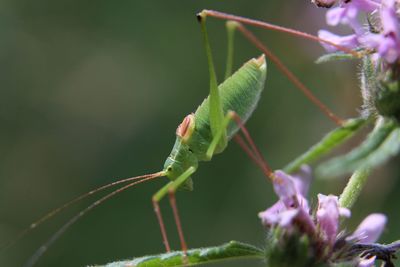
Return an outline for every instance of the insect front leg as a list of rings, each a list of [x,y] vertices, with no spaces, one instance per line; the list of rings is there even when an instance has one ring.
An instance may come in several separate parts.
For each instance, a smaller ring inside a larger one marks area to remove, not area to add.
[[[154,209],[160,228],[162,236],[164,247],[165,245],[166,252],[170,252],[171,251],[164,223],[161,211],[159,204],[159,199],[156,199],[154,194],[153,198],[152,196],[152,201]],[[169,182],[165,187],[169,186],[172,182]]]
[[[194,173],[196,169],[194,167],[190,167],[181,175],[175,180],[170,182],[159,190],[156,194],[153,195],[152,200],[154,208],[159,224],[162,235],[163,241],[167,252],[171,251],[167,236],[160,208],[159,203],[168,193],[171,206],[173,210],[175,222],[177,227],[182,249],[186,258],[187,245],[184,237],[177,206],[176,204],[175,193],[178,188]]]

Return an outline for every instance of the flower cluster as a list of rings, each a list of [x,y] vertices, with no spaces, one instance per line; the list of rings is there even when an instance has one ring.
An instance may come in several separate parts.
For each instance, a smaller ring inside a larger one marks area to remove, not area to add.
[[[319,37],[350,49],[360,48],[374,51],[377,59],[382,59],[387,63],[392,64],[400,60],[400,31],[397,0],[340,0],[338,6],[328,10],[326,17],[327,23],[331,26],[336,26],[340,24],[348,25],[352,29],[352,33],[348,35],[342,36],[337,35],[326,30],[319,30]],[[331,0],[313,0],[318,6],[332,7],[337,1]],[[368,18],[368,27],[364,27],[362,23],[360,23],[359,18],[362,13],[367,14]],[[335,52],[337,48],[323,43],[324,48],[329,52]]]
[[[371,254],[360,256],[363,253],[354,253],[354,245],[369,244],[376,242],[383,231],[387,220],[385,215],[376,213],[367,216],[354,232],[351,235],[345,234],[339,230],[341,216],[347,218],[351,215],[350,210],[340,207],[337,196],[318,194],[318,205],[316,211],[312,212],[307,201],[306,196],[311,180],[311,169],[307,166],[303,166],[297,175],[290,176],[282,171],[275,171],[273,183],[275,192],[279,197],[279,201],[265,211],[259,213],[259,216],[264,226],[271,229],[279,228],[290,235],[300,234],[306,236],[310,242],[316,261],[331,262],[329,263],[351,261],[355,264],[348,266],[374,266],[376,256]]]

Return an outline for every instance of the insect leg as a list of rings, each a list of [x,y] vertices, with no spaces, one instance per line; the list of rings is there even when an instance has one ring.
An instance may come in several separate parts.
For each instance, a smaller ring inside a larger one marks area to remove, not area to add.
[[[167,235],[163,219],[160,207],[159,206],[159,200],[157,200],[156,201],[155,196],[153,196],[152,201],[154,209],[160,228],[162,236],[164,247],[165,245],[166,252],[170,252],[171,251]],[[171,182],[166,185],[167,187],[168,185],[173,182]]]
[[[356,57],[361,57],[357,52],[333,43],[327,40],[322,39],[316,36],[291,29],[274,25],[260,21],[233,15],[211,10],[204,10],[196,15],[201,21],[205,21],[206,17],[209,16],[226,20],[234,25],[230,30],[233,31],[237,28],[242,34],[276,64],[278,68],[297,88],[301,90],[306,97],[314,104],[330,119],[339,126],[342,126],[343,120],[334,114],[331,110],[315,97],[312,93],[278,58],[249,31],[241,23],[245,24],[288,33],[308,39],[325,43],[333,46],[342,51],[353,55]],[[228,55],[228,63],[229,61],[229,53]],[[229,52],[229,45],[228,47],[228,54]]]
[[[210,97],[209,95],[210,107],[209,116],[212,135],[215,136],[218,131],[220,131],[221,127],[224,117],[217,81],[214,64],[213,63],[213,59],[208,37],[206,26],[206,16],[198,15],[198,19],[200,23],[203,36],[204,46],[205,46],[208,63],[210,79]],[[228,142],[226,134],[226,131],[218,141],[218,147],[221,149],[226,147]]]
[[[211,142],[206,154],[210,161],[214,153],[219,140],[218,139],[223,135],[224,131],[228,126],[231,121],[237,124],[242,132],[249,145],[246,144],[242,138],[238,135],[234,138],[244,150],[255,162],[261,169],[267,177],[272,178],[273,172],[264,159],[261,153],[256,146],[249,133],[245,127],[244,124],[237,113],[233,111],[229,111],[225,117],[222,125],[222,129],[216,134]]]
[[[170,199],[170,203],[173,209],[174,217],[176,223],[181,244],[182,251],[183,251],[186,258],[187,245],[183,233],[180,220],[175,198],[175,193],[178,188],[194,173],[196,169],[194,167],[190,167],[181,175],[175,180],[169,183],[162,188],[154,195],[152,199],[155,210],[160,226],[161,231],[163,236],[163,241],[167,251],[171,251],[170,250],[165,228],[161,214],[158,204],[165,195],[169,194]]]
[[[227,58],[225,76],[225,80],[231,76],[233,67],[233,63],[234,45],[234,40],[235,30],[238,25],[238,23],[233,21],[228,21],[226,22],[227,36]]]
[[[258,20],[251,19],[243,17],[225,13],[213,10],[203,10],[196,16],[200,16],[204,17],[209,16],[220,19],[226,20],[230,20],[260,28],[276,31],[283,32],[310,40],[328,44],[346,53],[351,54],[356,57],[360,58],[363,55],[355,51],[348,48],[337,44],[325,39],[320,38],[317,36],[300,31],[280,26]]]
[[[268,178],[273,179],[273,172],[262,155],[260,151],[255,144],[248,131],[239,115],[235,112],[233,111],[228,112],[230,113],[234,121],[238,126],[243,134],[249,145],[251,149],[255,155],[257,159],[257,163],[261,168],[261,169]],[[235,141],[244,149],[245,145],[244,141],[240,142],[242,139],[238,133],[235,137]]]
[[[312,93],[310,89],[307,88],[285,65],[275,54],[271,52],[271,50],[266,47],[254,34],[238,22],[237,28],[242,34],[260,50],[275,64],[278,68],[297,88],[301,90],[304,95],[315,105],[330,119],[339,126],[342,126],[343,120],[337,116]]]

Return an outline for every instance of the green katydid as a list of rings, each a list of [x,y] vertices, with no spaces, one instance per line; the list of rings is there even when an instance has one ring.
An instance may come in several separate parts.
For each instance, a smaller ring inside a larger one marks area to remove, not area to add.
[[[204,20],[201,21],[210,72],[210,94],[194,113],[187,115],[176,130],[177,138],[171,153],[167,159],[163,170],[152,175],[130,178],[129,181],[140,179],[125,186],[101,199],[73,218],[48,240],[31,258],[25,266],[33,266],[49,245],[56,240],[60,234],[86,212],[106,199],[138,183],[163,176],[168,177],[171,181],[157,192],[152,198],[156,213],[159,221],[164,242],[167,252],[170,248],[158,204],[163,197],[169,194],[182,244],[182,249],[186,251],[186,245],[181,228],[174,197],[175,191],[180,188],[192,191],[191,175],[196,171],[199,161],[210,161],[214,155],[223,152],[227,146],[228,142],[250,116],[255,109],[263,89],[266,76],[266,62],[264,56],[250,60],[218,87],[210,48]],[[238,124],[230,124],[236,119]],[[232,68],[228,65],[227,69]]]
[[[208,11],[200,14],[202,28],[210,72],[210,95],[197,110],[194,114],[188,115],[179,126],[177,130],[177,138],[171,154],[167,159],[163,170],[157,173],[125,179],[99,188],[79,197],[50,213],[40,220],[32,225],[30,230],[71,204],[89,195],[118,184],[132,182],[111,193],[94,203],[70,220],[45,243],[32,257],[25,266],[32,266],[48,247],[52,243],[71,225],[84,214],[109,198],[135,185],[158,177],[167,176],[171,181],[153,196],[153,201],[166,249],[170,249],[158,205],[159,201],[168,194],[173,208],[183,250],[187,250],[176,206],[174,193],[179,188],[191,190],[191,175],[196,171],[199,161],[210,161],[214,155],[223,152],[228,142],[239,129],[243,130],[251,148],[246,147],[242,139],[238,139],[239,143],[261,168],[267,176],[271,176],[272,172],[262,159],[243,126],[243,124],[252,114],[260,97],[266,75],[266,64],[263,56],[249,61],[234,74],[218,87],[212,57],[205,25],[205,19],[207,15],[214,15]],[[229,76],[232,68],[232,49],[228,49],[227,77]],[[236,23],[231,24],[232,28],[238,27],[251,41],[251,36],[246,34],[245,28]],[[285,74],[302,89],[297,80],[293,80],[292,74]],[[313,102],[327,110],[323,105],[311,98]],[[332,119],[332,112],[327,111],[328,116]],[[340,119],[334,117],[334,121],[340,123]],[[257,45],[259,44],[253,39],[252,41]],[[232,43],[231,37],[228,43]],[[278,65],[282,65],[278,60]]]

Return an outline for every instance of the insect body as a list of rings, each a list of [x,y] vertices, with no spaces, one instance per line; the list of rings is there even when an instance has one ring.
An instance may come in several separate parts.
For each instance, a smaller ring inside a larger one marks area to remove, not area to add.
[[[240,129],[244,130],[243,123],[249,118],[256,107],[264,86],[266,75],[266,64],[264,56],[250,60],[231,76],[230,72],[232,59],[231,49],[228,50],[227,74],[228,78],[218,87],[212,57],[205,25],[207,15],[221,16],[219,12],[204,11],[197,16],[201,23],[207,55],[210,74],[210,94],[197,109],[194,113],[187,115],[176,131],[176,140],[172,150],[165,163],[162,171],[152,174],[121,180],[99,188],[79,197],[47,215],[36,223],[33,228],[66,207],[89,195],[118,184],[129,182],[130,183],[110,193],[94,203],[72,218],[41,247],[36,252],[27,263],[26,267],[33,266],[39,258],[56,239],[70,226],[87,212],[113,196],[139,183],[162,176],[168,177],[171,181],[158,191],[152,198],[155,211],[159,222],[164,244],[167,251],[170,249],[160,209],[158,204],[164,196],[168,195],[173,211],[183,251],[186,252],[187,248],[184,238],[176,204],[175,193],[178,189],[187,190],[193,190],[191,175],[197,170],[199,161],[210,161],[214,155],[223,152],[229,141]],[[281,70],[318,106],[334,121],[340,124],[340,119],[336,119],[329,110],[317,101],[296,78],[293,78],[293,74],[264,47],[258,45],[258,41],[246,32],[244,27],[235,22],[231,23],[227,27],[236,27],[278,65]],[[229,15],[223,14],[222,18],[234,19],[240,22],[247,22],[241,18]],[[260,167],[264,167],[259,156],[252,157]],[[272,173],[268,168],[264,168],[265,174],[269,177]],[[228,44],[232,44],[232,38],[229,38]],[[257,154],[257,150],[253,148],[253,152]],[[251,156],[251,151],[245,151]]]
[[[197,18],[201,24],[210,73],[210,95],[198,108],[194,114],[188,115],[177,129],[177,139],[170,155],[164,165],[164,173],[172,181],[158,191],[152,198],[154,209],[158,219],[166,250],[171,251],[158,202],[168,193],[179,235],[182,249],[185,253],[187,249],[176,205],[175,193],[178,188],[192,190],[192,184],[191,175],[196,171],[199,161],[209,161],[214,154],[221,153],[226,147],[228,142],[237,131],[239,127],[230,123],[236,117],[245,122],[255,109],[263,89],[266,76],[266,64],[264,56],[249,61],[218,87],[212,56],[205,24],[205,17],[200,14]],[[236,25],[228,25],[228,33],[230,28]],[[227,70],[231,69],[228,63]],[[233,55],[228,54],[228,59]],[[228,41],[232,43],[232,38]]]
[[[266,75],[266,65],[264,55],[259,58],[250,60],[234,74],[218,87],[218,91],[221,98],[221,106],[224,117],[222,122],[213,133],[211,114],[215,106],[213,106],[211,94],[198,108],[194,114],[187,115],[178,128],[175,144],[171,152],[164,165],[164,173],[171,181],[153,196],[153,203],[159,222],[166,250],[169,251],[170,247],[167,239],[158,202],[169,192],[171,206],[173,207],[175,218],[179,233],[183,251],[187,249],[183,235],[174,197],[175,191],[179,188],[187,190],[193,190],[193,185],[191,175],[196,171],[199,161],[210,161],[213,155],[220,153],[226,148],[228,142],[240,128],[236,124],[230,123],[236,115],[246,121],[254,110],[264,87],[264,82]]]
[[[152,198],[154,207],[160,226],[164,244],[168,252],[170,248],[158,202],[168,194],[174,214],[183,251],[188,250],[184,239],[175,199],[175,193],[177,189],[193,190],[191,175],[197,170],[199,161],[210,161],[213,155],[223,152],[227,146],[228,142],[243,125],[245,121],[249,118],[256,107],[263,89],[266,76],[266,61],[263,55],[256,59],[251,59],[218,87],[216,77],[204,19],[200,19],[202,27],[210,72],[210,94],[197,109],[195,113],[189,114],[177,128],[175,145],[165,163],[162,171],[152,174],[125,179],[96,189],[73,200],[60,208],[53,211],[32,225],[36,226],[68,206],[87,196],[117,184],[128,182],[130,183],[108,194],[88,207],[71,219],[45,242],[27,262],[24,266],[29,267],[34,265],[40,257],[47,249],[62,233],[87,212],[111,197],[139,183],[158,177],[167,176],[171,181],[157,192]],[[228,63],[227,70],[228,75],[231,68]],[[233,55],[229,53],[228,58]],[[231,58],[228,62],[232,62]]]
[[[165,162],[164,170],[168,178],[175,180],[186,170],[190,167],[197,168],[198,161],[207,161],[211,160],[211,156],[207,152],[215,136],[212,135],[209,117],[210,109],[210,97],[207,97],[194,113],[187,116],[179,126],[176,132],[177,136],[174,146],[170,155]],[[236,112],[244,122],[247,120],[255,109],[261,93],[264,87],[264,82],[266,74],[266,65],[264,57],[249,60],[242,68],[241,68],[223,83],[219,87],[223,113],[226,114],[230,111]],[[232,123],[227,128],[227,137],[229,141],[239,129],[237,125]],[[225,148],[227,144],[226,142],[221,146],[216,148],[214,154],[221,153]],[[191,178],[185,184],[185,188],[191,189]]]

